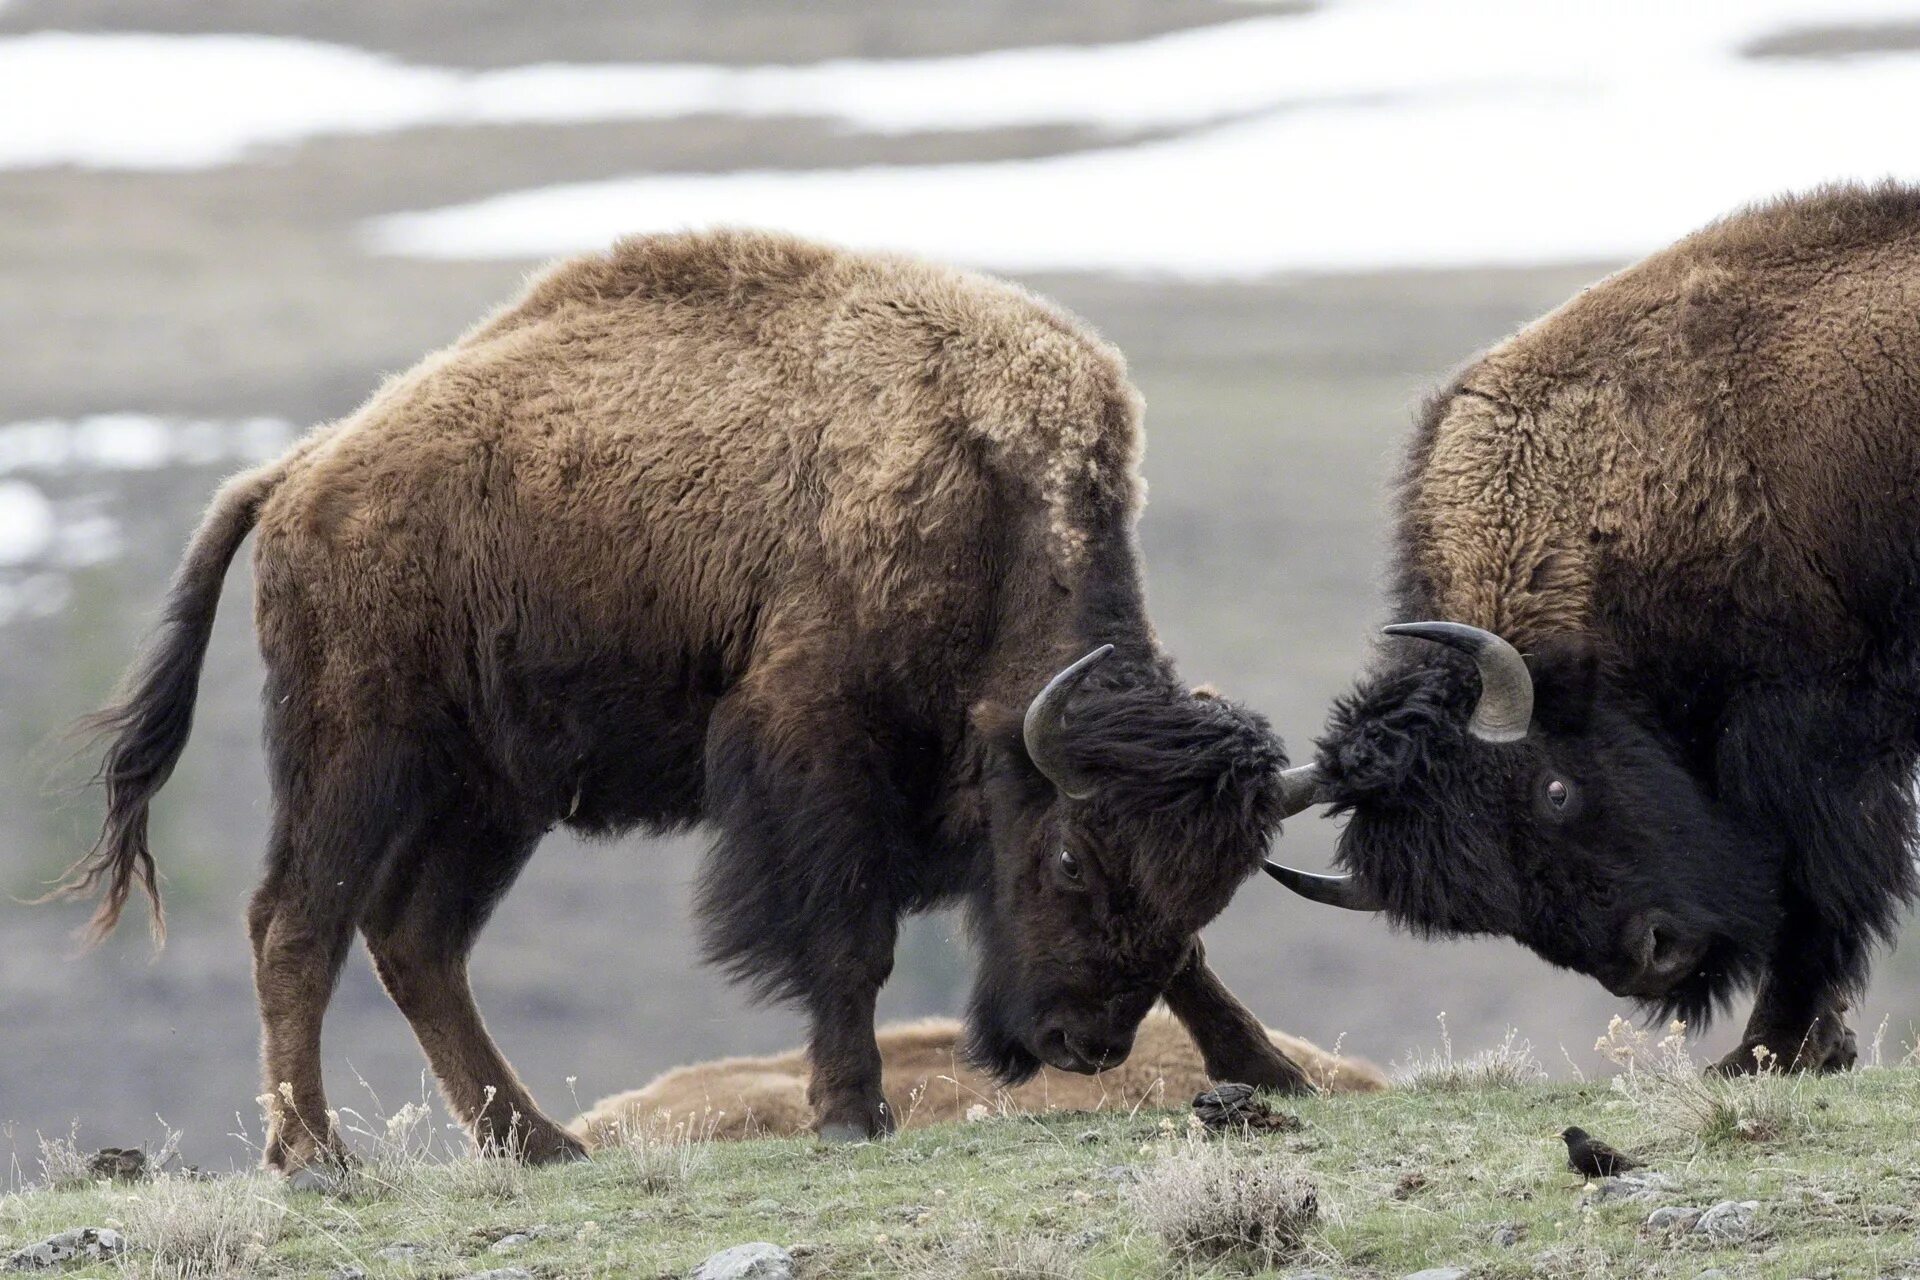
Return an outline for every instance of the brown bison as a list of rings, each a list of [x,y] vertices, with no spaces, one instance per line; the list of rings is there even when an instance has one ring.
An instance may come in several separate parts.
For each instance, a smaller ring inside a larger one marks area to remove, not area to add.
[[[1602,282],[1469,365],[1423,414],[1400,489],[1394,643],[1375,672],[1337,707],[1315,762],[1290,775],[1291,806],[1319,798],[1351,814],[1338,848],[1347,878],[1278,874],[1311,897],[1383,910],[1421,933],[1512,935],[1551,961],[1697,1024],[1744,985],[1760,986],[1743,1042],[1720,1066],[1847,1067],[1856,1054],[1841,1015],[1915,889],[1913,780],[1920,744],[1920,190],[1837,188],[1739,213]]]
[[[1158,1008],[1141,1023],[1126,1064],[1090,1077],[1044,1068],[1024,1082],[1008,1085],[971,1067],[965,1060],[962,1025],[950,1019],[933,1019],[883,1027],[876,1033],[883,1065],[883,1090],[900,1127],[913,1128],[960,1121],[977,1105],[996,1115],[1176,1107],[1214,1083],[1196,1043],[1179,1021]],[[618,1142],[630,1134],[652,1132],[728,1140],[801,1135],[812,1127],[813,1115],[807,1100],[809,1069],[805,1051],[795,1050],[773,1056],[730,1058],[667,1070],[644,1087],[603,1098],[567,1128],[592,1149]],[[1335,1093],[1377,1092],[1388,1087],[1385,1076],[1371,1062],[1334,1055],[1307,1041],[1269,1029],[1272,1046],[1297,1065],[1316,1088]]]
[[[272,1118],[266,1164],[298,1171],[337,1154],[320,1078],[322,1016],[356,927],[460,1117],[477,1137],[542,1161],[579,1153],[580,1143],[541,1113],[481,1025],[465,964],[477,934],[546,831],[559,823],[589,834],[709,823],[717,834],[698,892],[708,956],[765,995],[795,1000],[811,1015],[811,1100],[822,1136],[859,1139],[891,1128],[872,1020],[902,914],[964,900],[979,954],[968,1055],[1009,1082],[1046,1065],[1089,1073],[1124,1060],[1136,1025],[1161,995],[1194,1031],[1215,1074],[1286,1088],[1304,1080],[1207,969],[1195,936],[1255,868],[1280,818],[1282,747],[1261,718],[1181,685],[1147,622],[1136,542],[1141,407],[1118,354],[1070,316],[1010,285],[906,260],[855,255],[772,235],[733,232],[631,239],[548,272],[514,302],[270,465],[225,485],[190,543],[159,630],[119,705],[100,713],[108,809],[103,835],[68,887],[106,890],[95,926],[112,927],[136,878],[154,893],[147,809],[183,749],[224,568],[256,525],[257,608],[274,813],[265,877],[249,911]]]

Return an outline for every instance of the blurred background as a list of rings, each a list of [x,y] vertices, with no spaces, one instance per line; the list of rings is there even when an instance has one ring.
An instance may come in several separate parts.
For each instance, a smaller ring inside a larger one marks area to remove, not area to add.
[[[256,1127],[255,1020],[242,918],[267,820],[245,563],[231,574],[189,753],[154,813],[173,941],[156,959],[135,912],[108,946],[76,954],[81,906],[18,906],[89,844],[97,810],[52,735],[106,697],[149,623],[187,533],[219,477],[356,406],[383,377],[450,340],[546,259],[632,232],[736,222],[936,256],[1013,275],[1083,314],[1125,350],[1148,401],[1150,500],[1142,530],[1155,621],[1185,670],[1267,710],[1301,755],[1366,655],[1379,613],[1385,485],[1417,401],[1457,363],[1621,264],[1744,202],[1834,179],[1920,175],[1905,119],[1920,118],[1920,22],[1907,2],[1542,5],[1528,0],[1360,0],[1286,4],[1089,0],[1054,4],[737,0],[468,0],[457,6],[377,0],[0,0],[0,892],[0,1142],[30,1165],[36,1136],[80,1124],[83,1144],[133,1143],[182,1126],[189,1158],[217,1165],[248,1158],[226,1134]],[[699,839],[581,842],[552,836],[478,947],[474,982],[502,1046],[554,1114],[699,1056],[779,1049],[798,1039],[796,1018],[749,1005],[696,962],[687,905]],[[1253,883],[1206,937],[1218,969],[1271,1024],[1389,1062],[1439,1044],[1441,1012],[1463,1053],[1517,1028],[1556,1073],[1604,1070],[1592,1043],[1625,1004],[1503,942],[1423,944]],[[334,1003],[325,1045],[334,1100],[367,1111],[419,1095],[423,1059],[358,954]],[[883,1011],[893,1017],[959,1011],[968,967],[952,918],[938,914],[909,930]],[[1920,970],[1910,949],[1883,959],[1856,1027],[1898,1057],[1920,1021]],[[1334,825],[1303,818],[1284,837],[1289,861],[1324,864]],[[1742,1009],[1705,1046],[1730,1043]]]

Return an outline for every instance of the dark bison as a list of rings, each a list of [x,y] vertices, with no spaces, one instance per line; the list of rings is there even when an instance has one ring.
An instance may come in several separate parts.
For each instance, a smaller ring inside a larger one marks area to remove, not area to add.
[[[453,345],[390,381],[362,408],[221,490],[185,555],[160,629],[120,704],[99,714],[109,806],[103,836],[68,888],[105,891],[95,927],[112,927],[136,878],[154,893],[147,809],[183,749],[223,570],[256,525],[257,631],[269,677],[264,702],[275,812],[265,878],[249,910],[272,1118],[265,1162],[294,1171],[336,1155],[320,1078],[322,1015],[356,927],[458,1114],[478,1138],[541,1160],[579,1153],[579,1143],[541,1113],[482,1027],[465,974],[474,938],[539,841],[557,823],[589,834],[710,822],[718,833],[698,891],[708,956],[765,995],[796,1000],[811,1015],[812,1101],[823,1136],[860,1138],[890,1129],[872,1020],[902,914],[963,898],[979,952],[968,1053],[1009,1082],[1047,1065],[1088,1073],[1125,1059],[1135,1027],[1160,994],[1194,1031],[1216,1073],[1288,1088],[1304,1081],[1206,967],[1195,936],[1255,868],[1280,816],[1282,747],[1261,718],[1180,685],[1146,618],[1137,550],[1139,403],[1119,355],[1070,316],[1007,284],[904,260],[854,255],[770,235],[724,233],[637,238],[558,267]]]
[[[1915,889],[1913,789],[1920,709],[1920,191],[1888,186],[1829,190],[1735,214],[1597,285],[1472,363],[1423,413],[1399,490],[1394,636],[1377,669],[1337,706],[1314,763],[1289,774],[1290,808],[1320,799],[1351,815],[1338,846],[1345,879],[1273,869],[1281,880],[1320,900],[1378,909],[1422,934],[1508,934],[1549,960],[1698,1025],[1742,987],[1760,987],[1743,1042],[1720,1067],[1845,1068],[1855,1053],[1841,1015]]]

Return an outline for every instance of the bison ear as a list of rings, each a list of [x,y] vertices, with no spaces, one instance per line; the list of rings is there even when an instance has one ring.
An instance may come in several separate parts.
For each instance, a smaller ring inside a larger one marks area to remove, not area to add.
[[[983,701],[970,708],[969,719],[972,729],[987,749],[990,766],[1014,773],[1023,780],[1047,788],[1051,786],[1030,759],[1024,745],[1024,711],[993,701]]]
[[[1579,732],[1588,723],[1604,669],[1604,652],[1599,638],[1587,633],[1568,633],[1545,638],[1529,646],[1528,663],[1536,690],[1536,716],[1545,728],[1562,732]]]

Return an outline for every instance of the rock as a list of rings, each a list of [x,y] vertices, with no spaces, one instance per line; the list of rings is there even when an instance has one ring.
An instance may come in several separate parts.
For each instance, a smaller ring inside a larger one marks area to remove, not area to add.
[[[1403,1280],[1467,1280],[1469,1273],[1465,1268],[1455,1267],[1428,1268],[1408,1275]]]
[[[1727,1201],[1716,1204],[1702,1213],[1692,1230],[1707,1237],[1716,1244],[1729,1244],[1743,1242],[1751,1235],[1753,1218],[1760,1205],[1757,1201]]]
[[[125,1251],[126,1243],[120,1232],[110,1228],[83,1227],[67,1230],[15,1251],[0,1266],[0,1270],[27,1271],[54,1266],[77,1260],[102,1260],[116,1257]]]
[[[1089,1145],[1096,1144],[1101,1141],[1102,1134],[1096,1129],[1090,1129],[1080,1133],[1077,1137],[1077,1141],[1082,1144]]]
[[[145,1153],[138,1149],[109,1148],[101,1148],[88,1159],[88,1171],[96,1178],[131,1182],[143,1180],[147,1174]]]
[[[1652,1212],[1644,1224],[1648,1229],[1675,1232],[1691,1231],[1702,1216],[1702,1209],[1690,1206],[1666,1206]]]
[[[753,1242],[732,1247],[710,1256],[691,1273],[691,1280],[791,1280],[794,1275],[794,1260],[787,1250],[767,1242]]]
[[[1122,1184],[1135,1182],[1139,1179],[1140,1173],[1137,1167],[1128,1165],[1114,1165],[1103,1168],[1097,1176],[1103,1180]]]
[[[1589,1202],[1621,1201],[1631,1203],[1653,1200],[1672,1188],[1672,1180],[1665,1175],[1651,1171],[1638,1171],[1601,1179],[1592,1184],[1587,1196]]]
[[[367,1280],[367,1274],[365,1270],[357,1265],[347,1264],[339,1267],[329,1273],[328,1280]]]
[[[1693,1280],[1730,1280],[1726,1272],[1716,1268],[1711,1268],[1698,1273]]]
[[[525,1232],[512,1232],[500,1238],[489,1247],[489,1251],[495,1254],[506,1254],[513,1253],[531,1242],[533,1237]]]
[[[374,1257],[389,1261],[399,1261],[413,1258],[423,1251],[423,1246],[413,1242],[399,1241],[377,1250]]]
[[[1488,1234],[1490,1243],[1500,1248],[1511,1248],[1516,1246],[1526,1234],[1524,1228],[1516,1223],[1500,1223],[1491,1228]]]
[[[1302,1125],[1297,1117],[1273,1109],[1250,1085],[1239,1083],[1223,1083],[1196,1096],[1192,1103],[1192,1114],[1211,1132],[1298,1129]]]
[[[532,1273],[523,1268],[511,1267],[466,1274],[459,1280],[534,1280]]]

